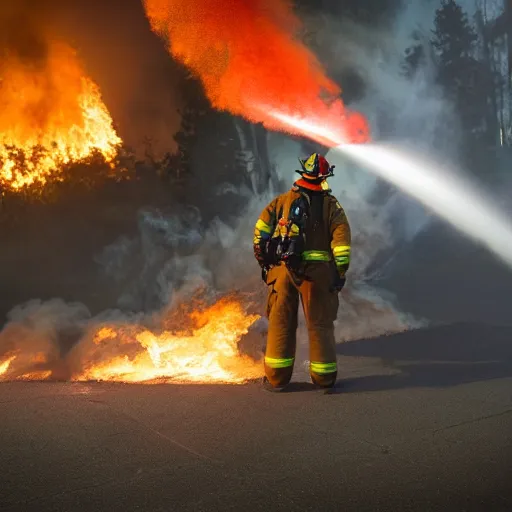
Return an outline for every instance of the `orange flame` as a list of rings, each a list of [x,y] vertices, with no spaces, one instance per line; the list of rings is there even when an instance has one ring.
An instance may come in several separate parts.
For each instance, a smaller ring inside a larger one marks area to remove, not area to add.
[[[0,362],[0,377],[6,373],[8,371],[11,364],[16,358],[16,355],[12,355],[5,359],[4,361]]]
[[[113,161],[121,141],[113,127],[113,123],[96,84],[87,76],[73,49],[64,42],[54,41],[49,44],[46,61],[40,65],[24,62],[14,55],[8,54],[0,59],[0,185],[15,191],[33,185],[43,185],[52,177],[58,178],[59,169],[66,164],[85,160],[96,152],[100,152],[108,163]]]
[[[253,122],[262,122],[267,128],[310,137],[320,143],[330,145],[330,141],[317,133],[310,133],[299,123],[285,123],[272,113],[279,112],[295,119],[307,119],[319,126],[330,126],[337,134],[336,138],[351,143],[367,142],[369,135],[368,124],[362,114],[349,112],[339,98],[341,91],[338,85],[328,78],[314,54],[296,39],[296,35],[301,27],[299,19],[294,14],[289,0],[144,0],[146,12],[153,30],[168,40],[170,53],[188,67],[201,79],[208,97],[214,108],[242,116]]]
[[[43,353],[27,354],[21,354],[20,351],[16,351],[16,353],[8,355],[2,362],[0,359],[0,381],[5,380],[9,380],[9,373],[17,362],[20,368],[15,368],[16,374],[16,380],[46,380],[52,376],[52,370],[37,369],[38,366],[44,366],[47,362],[47,355]]]
[[[261,365],[249,357],[241,354],[238,349],[238,342],[260,316],[247,314],[241,304],[234,299],[227,298],[200,312],[194,312],[189,316],[195,327],[188,332],[165,331],[156,333],[138,326],[123,326],[107,325],[97,329],[89,339],[81,342],[68,356],[68,367],[79,368],[71,374],[71,380],[78,381],[100,380],[105,381],[159,383],[167,382],[184,383],[228,383],[239,384],[262,375]],[[23,354],[19,352],[9,354],[0,364],[0,380],[42,380],[55,378],[53,372],[47,368],[48,358],[43,354]],[[15,367],[19,358],[19,368]]]
[[[232,300],[221,300],[216,304],[202,312],[195,312],[190,316],[198,326],[190,333],[175,333],[168,331],[157,334],[147,330],[131,332],[113,327],[104,327],[97,332],[94,338],[94,343],[102,353],[108,353],[110,344],[135,345],[136,349],[130,356],[125,354],[88,366],[73,380],[98,380],[132,382],[150,381],[165,382],[209,382],[240,383],[260,374],[260,366],[251,359],[238,353],[238,344],[242,335],[246,334],[249,328],[259,317],[255,315],[247,315],[240,304]]]

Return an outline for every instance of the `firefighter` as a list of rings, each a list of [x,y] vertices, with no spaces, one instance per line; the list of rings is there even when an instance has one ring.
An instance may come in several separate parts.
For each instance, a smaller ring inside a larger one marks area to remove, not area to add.
[[[274,199],[262,212],[255,226],[254,241],[254,254],[262,270],[262,277],[268,288],[266,313],[269,321],[264,363],[265,373],[264,383],[267,389],[281,391],[289,382],[292,375],[295,358],[299,300],[301,301],[307,325],[310,345],[310,374],[313,383],[324,388],[333,387],[336,381],[337,371],[334,331],[334,323],[339,305],[338,294],[343,289],[350,260],[351,234],[349,224],[343,208],[328,188],[327,179],[333,175],[333,168],[322,155],[315,153],[305,160],[299,159],[301,170],[295,171],[301,175],[290,190]]]

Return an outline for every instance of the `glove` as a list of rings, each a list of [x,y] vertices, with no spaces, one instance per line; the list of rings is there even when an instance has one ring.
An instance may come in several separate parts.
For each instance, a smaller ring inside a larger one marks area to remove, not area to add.
[[[346,282],[346,278],[343,276],[337,275],[332,286],[331,287],[330,291],[333,292],[337,292],[337,293],[341,292],[344,287]]]

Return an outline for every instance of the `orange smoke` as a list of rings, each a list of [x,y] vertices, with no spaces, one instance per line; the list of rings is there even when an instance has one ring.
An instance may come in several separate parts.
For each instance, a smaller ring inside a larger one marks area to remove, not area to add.
[[[192,383],[241,383],[261,375],[262,369],[260,364],[239,352],[238,343],[259,316],[246,313],[241,303],[233,298],[225,298],[213,305],[200,311],[196,311],[181,320],[181,324],[192,323],[186,332],[183,327],[176,331],[166,330],[155,332],[137,325],[103,325],[96,328],[73,349],[64,361],[55,361],[55,349],[41,341],[40,346],[34,346],[30,352],[19,347],[0,357],[0,380],[44,380],[59,379],[63,368],[67,368],[67,378],[76,381],[100,380],[105,381],[158,383],[167,382]]]
[[[66,43],[59,41],[51,41],[48,46],[44,62],[32,62],[22,59],[13,52],[4,52],[0,57],[0,186],[16,191],[28,186],[41,186],[52,178],[59,179],[59,169],[68,163],[83,161],[97,152],[109,163],[115,158],[121,141],[114,129],[111,117],[101,98],[99,88],[86,74],[73,49]]]
[[[242,116],[253,122],[261,122],[269,129],[307,136],[323,144],[332,145],[333,141],[318,134],[309,132],[299,123],[286,123],[273,114],[277,112],[294,119],[306,119],[315,125],[328,126],[335,132],[337,141],[364,142],[368,139],[368,125],[362,114],[348,112],[340,98],[341,91],[338,85],[328,78],[314,54],[295,37],[302,25],[293,12],[291,2],[287,0],[143,0],[153,30],[167,40],[171,54],[189,68],[200,78],[213,107]]]

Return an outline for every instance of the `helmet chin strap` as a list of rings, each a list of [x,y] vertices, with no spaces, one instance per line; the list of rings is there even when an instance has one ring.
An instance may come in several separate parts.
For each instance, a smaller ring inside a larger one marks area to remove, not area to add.
[[[330,191],[328,183],[326,179],[320,180],[308,180],[301,178],[294,183],[294,186],[300,187],[308,190],[320,192],[321,191]]]

